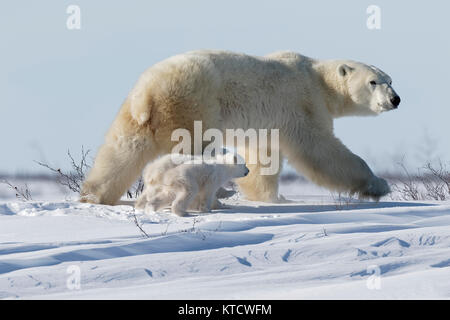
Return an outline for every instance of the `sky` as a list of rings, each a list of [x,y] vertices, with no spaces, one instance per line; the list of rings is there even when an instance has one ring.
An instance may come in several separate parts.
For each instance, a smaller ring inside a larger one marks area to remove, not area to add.
[[[281,50],[291,50],[318,59],[350,59],[377,66],[393,78],[393,86],[402,99],[399,109],[374,117],[352,117],[335,120],[335,133],[352,151],[365,159],[376,171],[391,170],[402,157],[412,165],[420,166],[430,158],[439,158],[450,162],[450,107],[447,97],[450,86],[450,37],[450,1],[351,1],[237,0],[217,1],[205,0],[175,1],[113,1],[63,0],[29,1],[17,0],[0,3],[0,173],[38,172],[44,170],[32,160],[43,161],[64,169],[70,166],[67,156],[68,148],[76,158],[84,145],[94,155],[114,117],[141,72],[155,63],[173,55],[196,49],[222,49],[256,55],[262,55]],[[380,7],[381,29],[369,30],[366,23],[370,15],[366,11],[371,4]],[[66,22],[70,15],[66,11],[69,5],[80,6],[80,29],[68,30]]]

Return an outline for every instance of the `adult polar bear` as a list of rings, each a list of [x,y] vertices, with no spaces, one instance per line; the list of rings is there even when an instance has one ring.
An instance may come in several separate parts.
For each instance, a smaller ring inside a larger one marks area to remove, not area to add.
[[[178,142],[171,141],[171,135],[174,129],[184,128],[193,133],[194,120],[202,120],[203,130],[210,128],[227,129],[241,128],[245,130],[251,128],[279,129],[280,158],[284,155],[296,169],[315,183],[333,190],[353,192],[365,197],[379,198],[390,191],[386,181],[375,176],[365,162],[346,148],[333,134],[333,118],[349,115],[375,115],[397,107],[401,100],[391,86],[391,78],[377,68],[353,61],[331,60],[317,60],[291,52],[280,52],[261,57],[222,51],[209,51],[203,50],[190,52],[172,57],[149,68],[141,76],[123,104],[105,138],[105,143],[100,147],[93,166],[82,188],[81,201],[105,204],[115,204],[127,189],[137,178],[146,164],[158,156],[170,152]],[[251,174],[238,180],[239,186],[248,199],[271,202],[278,201],[278,173],[273,175],[260,175],[261,164],[248,165]],[[256,150],[247,150],[246,155]]]

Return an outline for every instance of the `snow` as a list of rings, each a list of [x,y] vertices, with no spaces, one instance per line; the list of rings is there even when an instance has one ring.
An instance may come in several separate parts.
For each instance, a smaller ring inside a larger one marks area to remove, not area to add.
[[[303,182],[296,181],[281,185],[281,192],[292,202],[281,204],[269,204],[246,201],[237,196],[225,201],[230,208],[186,217],[178,217],[167,211],[150,215],[134,210],[131,201],[115,206],[76,203],[74,195],[65,194],[49,182],[35,182],[29,185],[32,192],[40,189],[33,201],[20,201],[10,196],[7,189],[0,189],[0,288],[0,298],[43,299],[446,299],[450,298],[450,202],[409,202],[384,199],[378,203],[341,201],[327,191]],[[135,225],[134,214],[149,237],[145,237]],[[79,270],[80,287],[73,286],[71,281],[78,273],[72,270]]]

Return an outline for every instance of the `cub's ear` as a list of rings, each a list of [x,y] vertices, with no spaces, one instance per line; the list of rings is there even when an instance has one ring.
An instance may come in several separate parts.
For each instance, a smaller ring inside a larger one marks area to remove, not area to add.
[[[342,64],[338,66],[337,70],[339,75],[344,77],[353,71],[353,68],[345,64]]]

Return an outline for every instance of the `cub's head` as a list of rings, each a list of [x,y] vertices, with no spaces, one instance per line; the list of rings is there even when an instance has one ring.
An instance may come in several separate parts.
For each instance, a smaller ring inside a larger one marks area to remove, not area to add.
[[[247,176],[249,172],[249,170],[247,167],[243,158],[236,154],[230,152],[225,154],[216,156],[216,161],[219,163],[224,164],[227,168],[228,176],[231,178],[238,178]]]
[[[349,61],[338,64],[337,71],[338,75],[344,82],[346,86],[348,95],[352,102],[352,111],[362,115],[375,115],[398,108],[401,100],[399,96],[392,87],[392,79],[386,73],[375,67],[356,62]]]

